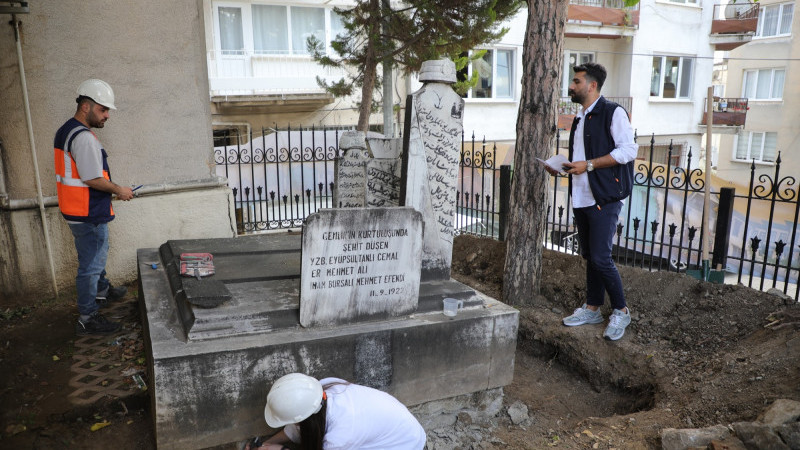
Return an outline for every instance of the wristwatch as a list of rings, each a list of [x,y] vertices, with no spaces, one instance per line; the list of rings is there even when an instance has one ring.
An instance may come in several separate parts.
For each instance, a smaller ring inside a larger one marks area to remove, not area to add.
[[[590,172],[594,170],[593,160],[588,160],[587,163],[587,172]]]

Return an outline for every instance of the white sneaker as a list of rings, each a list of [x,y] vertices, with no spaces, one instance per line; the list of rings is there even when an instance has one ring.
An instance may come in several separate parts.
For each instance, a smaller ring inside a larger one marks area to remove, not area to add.
[[[625,312],[621,310],[615,309],[611,315],[610,318],[609,324],[603,334],[603,337],[608,340],[615,341],[620,339],[624,335],[625,329],[631,322],[631,318],[629,308],[625,308],[629,311]]]
[[[567,326],[577,326],[585,324],[595,324],[602,323],[604,320],[599,309],[595,311],[593,311],[587,308],[587,304],[584,303],[581,307],[574,310],[573,314],[562,319],[562,323]]]

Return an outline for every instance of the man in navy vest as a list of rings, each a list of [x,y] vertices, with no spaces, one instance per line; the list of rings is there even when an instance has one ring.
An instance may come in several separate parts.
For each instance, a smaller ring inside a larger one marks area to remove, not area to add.
[[[606,78],[606,69],[601,65],[594,62],[574,67],[575,75],[569,87],[569,94],[573,102],[581,104],[583,108],[576,116],[572,125],[569,141],[569,163],[565,164],[564,171],[570,175],[570,190],[582,256],[587,261],[586,302],[571,315],[562,319],[565,326],[602,323],[604,319],[599,309],[604,303],[607,291],[613,310],[603,336],[609,340],[620,340],[631,320],[630,313],[625,301],[621,278],[612,258],[612,247],[618,218],[624,199],[630,195],[633,183],[633,161],[637,155],[638,150],[627,114],[623,108],[601,96],[600,91]]]

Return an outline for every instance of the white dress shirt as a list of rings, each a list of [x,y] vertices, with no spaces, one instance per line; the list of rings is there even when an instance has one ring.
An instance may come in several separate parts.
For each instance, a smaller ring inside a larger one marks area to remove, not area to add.
[[[624,164],[634,160],[638,153],[638,146],[634,141],[633,131],[627,115],[624,109],[620,107],[615,109],[611,123],[610,132],[616,146],[609,154],[620,164]],[[572,177],[572,203],[574,208],[592,207],[596,202],[589,185],[588,171]],[[576,116],[580,119],[575,130],[573,146],[573,162],[586,160],[585,149],[583,139],[584,120],[586,115],[593,110],[597,103],[597,99],[592,105],[580,111]]]

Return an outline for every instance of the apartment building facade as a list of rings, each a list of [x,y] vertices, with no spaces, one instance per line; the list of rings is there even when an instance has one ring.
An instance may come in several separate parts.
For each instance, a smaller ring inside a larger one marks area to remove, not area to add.
[[[341,79],[346,74],[343,70],[325,69],[314,62],[305,48],[306,37],[313,35],[325,42],[331,54],[330,41],[343,30],[342,21],[333,8],[352,6],[352,2],[312,0],[300,1],[278,1],[252,0],[228,1],[204,0],[207,57],[212,115],[215,130],[238,130],[284,127],[289,124],[330,128],[354,128],[357,122],[360,93],[348,98],[335,98],[318,86],[317,77],[330,81]],[[477,71],[479,75],[478,85],[465,95],[469,112],[465,115],[465,133],[475,132],[478,137],[514,143],[521,76],[522,47],[527,17],[524,11],[503,25],[510,30],[501,40],[485,47],[486,53],[464,70],[468,76]],[[401,131],[406,96],[421,86],[414,74],[406,76],[397,68],[393,75],[394,135]],[[377,130],[383,130],[383,114],[378,112],[371,115],[370,126]]]
[[[800,124],[796,121],[800,113],[800,86],[796,83],[798,63],[800,59],[800,46],[794,38],[800,31],[794,1],[760,0],[759,23],[755,34],[749,43],[730,51],[726,58],[726,74],[725,97],[739,97],[747,99],[748,108],[746,122],[733,134],[721,136],[718,152],[714,159],[717,176],[731,183],[744,183],[750,178],[751,166],[755,166],[756,177],[763,174],[772,177],[775,171],[775,164],[780,153],[782,175],[796,178],[800,173],[800,159],[796,158],[793,152],[800,144]]]
[[[729,11],[712,0],[643,0],[633,7],[625,7],[621,0],[574,0],[570,2],[566,35],[562,90],[562,108],[559,127],[566,130],[576,109],[566,96],[573,65],[592,61],[599,62],[608,69],[608,79],[601,93],[628,109],[633,128],[638,132],[640,146],[648,147],[652,136],[655,142],[653,153],[654,162],[667,163],[669,143],[673,145],[671,165],[686,165],[691,150],[692,162],[696,167],[705,146],[704,106],[708,87],[713,84],[714,51],[736,47],[749,41],[756,22],[751,16],[742,17],[742,12],[750,11],[753,6],[735,7]],[[730,126],[715,126],[713,133],[730,132]],[[649,159],[649,150],[641,148],[639,157]]]

